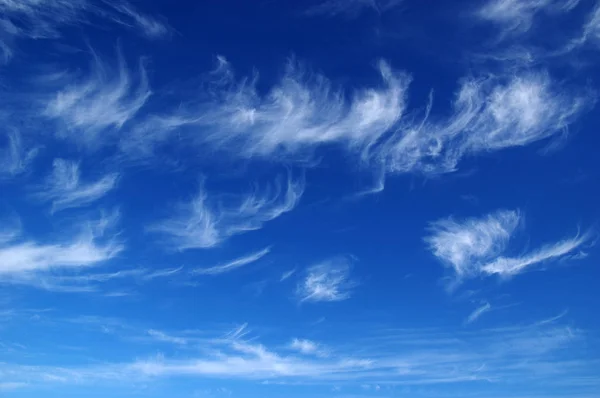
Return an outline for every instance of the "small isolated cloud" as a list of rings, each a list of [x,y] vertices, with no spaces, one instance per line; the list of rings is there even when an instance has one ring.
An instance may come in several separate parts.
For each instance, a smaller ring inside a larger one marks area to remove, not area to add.
[[[264,249],[241,257],[223,264],[211,267],[205,268],[197,268],[191,271],[193,274],[206,275],[216,275],[233,271],[244,266],[255,262],[266,256],[272,248],[268,247]]]
[[[312,266],[307,269],[305,278],[301,281],[297,287],[297,293],[298,297],[301,302],[328,302],[347,300],[351,295],[351,291],[355,284],[350,278],[350,264],[348,260],[342,257],[337,257]]]
[[[11,178],[22,173],[26,172],[30,164],[38,153],[38,148],[36,147],[27,148],[23,143],[21,134],[17,131],[13,131],[8,133],[2,133],[0,136],[0,181],[4,178]]]
[[[13,278],[24,278],[35,277],[37,273],[60,269],[69,269],[90,267],[114,258],[123,250],[123,246],[112,238],[105,236],[106,230],[116,222],[116,214],[87,223],[82,231],[73,237],[68,237],[59,242],[53,243],[43,243],[30,240],[24,240],[16,237],[0,246],[0,276],[3,280]]]
[[[311,355],[320,357],[324,357],[328,356],[327,350],[326,350],[319,344],[311,340],[294,338],[289,344],[289,348],[298,352],[305,355]]]
[[[150,231],[164,234],[169,237],[173,246],[180,250],[215,247],[232,236],[259,229],[267,222],[275,219],[296,207],[304,191],[304,181],[299,179],[294,181],[291,177],[284,183],[279,179],[262,191],[257,189],[232,200],[225,202],[211,199],[202,185],[199,194],[189,203],[180,204],[178,212],[175,216],[151,226]]]
[[[36,197],[40,199],[52,202],[52,212],[75,207],[79,207],[87,205],[101,198],[116,187],[117,182],[119,175],[116,173],[106,175],[92,182],[82,182],[80,176],[80,167],[78,163],[69,161],[62,159],[55,159],[53,163],[53,171],[46,181],[38,190]]]
[[[563,258],[570,255],[579,257],[583,254],[580,250],[585,243],[589,242],[591,237],[589,233],[542,246],[541,248],[512,257],[503,255],[517,228],[521,224],[522,216],[519,211],[500,210],[480,218],[468,218],[460,221],[452,218],[444,219],[431,223],[429,236],[425,237],[425,241],[434,255],[453,270],[459,279],[484,275],[491,275],[495,274],[506,277],[518,274],[533,266],[552,260]]]
[[[491,306],[489,303],[485,303],[479,307],[474,310],[468,317],[465,322],[468,324],[470,324],[474,322],[479,318],[485,313],[491,310]]]
[[[398,6],[404,1],[402,0],[326,0],[318,4],[313,6],[306,10],[304,14],[308,16],[321,16],[330,17],[343,16],[351,18],[354,18],[358,16],[364,11],[373,11],[379,14],[381,14]]]
[[[122,55],[119,50],[116,71],[95,54],[89,76],[81,77],[75,74],[65,73],[55,83],[60,83],[62,87],[45,102],[43,112],[44,116],[57,121],[61,129],[61,134],[92,147],[98,146],[107,139],[105,134],[99,134],[108,130],[118,130],[135,116],[151,95],[144,64],[140,61],[137,72],[129,70]]]

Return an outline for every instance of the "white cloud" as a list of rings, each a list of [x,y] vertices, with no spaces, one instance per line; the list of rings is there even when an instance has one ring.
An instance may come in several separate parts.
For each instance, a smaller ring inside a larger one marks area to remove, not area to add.
[[[518,257],[500,257],[489,263],[482,266],[482,271],[488,274],[497,274],[501,276],[512,276],[520,273],[530,266],[561,258],[572,253],[576,256],[585,256],[585,253],[580,250],[583,245],[590,240],[590,234],[583,234],[551,244],[546,245],[536,250]]]
[[[363,10],[371,10],[379,14],[386,12],[400,5],[404,0],[326,0],[321,3],[314,6],[305,11],[305,14],[309,16],[326,16],[333,17],[342,15],[349,17],[357,17]]]
[[[206,275],[216,275],[229,272],[244,266],[255,262],[259,260],[265,256],[271,251],[270,247],[261,250],[241,257],[223,264],[211,267],[205,268],[197,268],[191,271],[191,272],[195,274]]]
[[[134,381],[155,378],[184,377],[209,379],[258,380],[267,383],[324,383],[351,382],[378,385],[412,385],[470,383],[474,385],[483,381],[530,383],[557,379],[572,380],[593,375],[594,361],[582,354],[585,333],[575,328],[558,325],[554,321],[547,323],[539,322],[532,325],[511,326],[473,331],[443,331],[435,328],[421,329],[374,328],[369,324],[365,329],[347,336],[347,329],[335,330],[337,346],[326,356],[300,354],[290,355],[288,346],[277,349],[277,345],[262,345],[255,338],[245,340],[245,336],[233,333],[227,337],[208,338],[204,332],[199,339],[185,334],[142,331],[143,338],[130,338],[120,342],[130,352],[136,348],[136,341],[146,346],[149,339],[175,345],[179,349],[194,348],[183,355],[163,356],[120,363],[105,362],[101,365],[76,368],[58,368],[35,366],[23,366],[0,363],[0,372],[11,376],[13,382],[25,381],[35,384],[61,382]]]
[[[53,171],[47,180],[45,184],[41,186],[36,196],[42,199],[52,201],[52,212],[69,208],[85,206],[99,199],[116,187],[118,177],[117,173],[108,174],[95,181],[86,183],[81,181],[79,164],[62,159],[55,159],[53,163]]]
[[[284,187],[281,179],[277,179],[274,184],[270,185],[263,191],[256,190],[227,203],[219,201],[211,201],[202,185],[197,197],[189,203],[181,204],[177,215],[150,227],[151,231],[162,233],[171,238],[171,243],[180,250],[215,247],[232,236],[246,232],[259,229],[267,222],[273,220],[290,211],[297,205],[304,190],[304,180],[293,180],[290,176]]]
[[[14,41],[19,38],[40,39],[55,39],[60,37],[62,29],[69,26],[86,25],[95,25],[94,19],[99,17],[120,26],[132,29],[147,37],[154,38],[167,36],[171,29],[166,24],[136,10],[132,5],[125,1],[111,0],[96,1],[86,0],[0,0],[0,47],[6,60],[10,59],[13,54]]]
[[[570,125],[595,102],[590,92],[575,92],[554,82],[546,72],[533,70],[503,75],[491,74],[466,78],[460,82],[449,116],[435,114],[432,95],[422,112],[418,109],[406,113],[410,75],[394,70],[385,60],[378,63],[382,84],[349,92],[338,89],[324,76],[309,72],[294,61],[290,61],[282,78],[266,91],[257,89],[257,76],[235,80],[233,72],[225,58],[219,58],[219,66],[207,76],[209,80],[198,100],[185,102],[170,114],[153,116],[135,126],[121,141],[121,149],[129,156],[152,156],[153,151],[176,133],[187,143],[224,151],[235,157],[306,161],[320,148],[338,148],[351,155],[349,160],[376,174],[377,186],[374,190],[381,190],[387,173],[415,173],[434,174],[454,171],[463,157],[531,144],[538,141],[567,133]]]
[[[294,350],[306,355],[312,355],[320,357],[327,357],[329,354],[327,350],[319,344],[313,341],[305,339],[301,339],[293,338],[289,345],[290,349]]]
[[[109,129],[118,130],[135,116],[151,95],[144,65],[140,62],[136,78],[132,77],[132,73],[128,68],[120,51],[118,57],[118,67],[116,73],[95,54],[90,76],[82,78],[74,75],[66,74],[53,83],[60,83],[62,88],[44,104],[44,115],[49,118],[57,120],[62,128],[62,133],[67,135],[71,138],[91,146],[97,146],[106,140],[106,134]]]
[[[580,250],[584,244],[589,242],[591,237],[589,233],[577,236],[544,246],[540,248],[518,256],[508,257],[502,256],[522,219],[521,214],[517,211],[500,210],[480,218],[469,218],[459,221],[451,218],[440,220],[430,224],[430,235],[424,238],[434,255],[452,268],[458,278],[497,274],[504,277],[518,274],[533,266],[547,261],[560,259],[570,255],[577,258],[585,254]]]
[[[282,282],[288,279],[293,276],[296,272],[296,269],[292,269],[288,271],[287,271],[282,274],[280,278],[280,282]]]
[[[468,218],[460,221],[450,218],[441,220],[431,223],[430,228],[431,233],[425,240],[434,255],[451,266],[458,276],[473,276],[480,272],[480,261],[497,255],[504,251],[508,242],[521,220],[521,214],[517,211],[501,210],[481,218]]]
[[[525,32],[531,28],[535,15],[553,3],[551,0],[490,0],[485,3],[482,8],[478,10],[478,15],[481,19],[495,23],[502,26],[505,33],[521,33]]]
[[[0,143],[0,179],[13,177],[19,174],[26,172],[30,164],[39,152],[38,148],[27,148],[23,145],[21,134],[15,131],[4,134],[5,136]]]
[[[356,284],[350,280],[350,265],[347,259],[341,257],[337,257],[312,266],[307,269],[307,273],[305,277],[297,286],[297,294],[300,301],[316,302],[327,301],[341,301],[350,298],[351,294],[351,290]]]
[[[111,259],[123,250],[123,246],[111,239],[103,243],[98,242],[102,239],[106,229],[117,220],[114,215],[87,224],[82,232],[59,243],[40,243],[29,240],[21,241],[10,241],[0,247],[0,276],[11,277],[63,268],[89,267]]]
[[[485,303],[479,307],[474,310],[468,317],[466,321],[467,324],[473,323],[485,313],[491,310],[491,306],[489,303]]]
[[[185,127],[194,131],[202,130],[202,134],[193,135],[196,141],[235,152],[236,156],[253,157],[289,157],[294,154],[301,158],[310,155],[317,145],[338,144],[360,152],[365,152],[396,125],[404,112],[406,92],[410,79],[407,75],[395,71],[383,60],[377,66],[382,82],[378,87],[354,91],[350,99],[323,76],[309,72],[294,60],[290,60],[281,79],[264,96],[256,89],[257,77],[234,81],[234,74],[228,62],[221,56],[217,69],[209,74],[209,87],[203,90],[211,95],[198,104],[181,107],[171,115],[153,117],[141,125],[128,137],[124,138],[123,149],[151,154],[151,147],[167,139],[173,131]]]

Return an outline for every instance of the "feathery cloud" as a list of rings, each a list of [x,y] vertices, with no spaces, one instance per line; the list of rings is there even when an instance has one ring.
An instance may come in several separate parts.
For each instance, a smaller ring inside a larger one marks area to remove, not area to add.
[[[517,211],[500,210],[481,218],[468,218],[459,222],[451,218],[439,220],[430,224],[430,235],[425,240],[433,254],[451,266],[458,276],[467,276],[476,275],[479,271],[478,260],[499,255],[505,249],[508,242],[521,220],[521,214]]]
[[[209,82],[200,101],[193,101],[164,116],[155,115],[138,124],[121,140],[121,149],[130,156],[151,156],[155,148],[166,142],[176,132],[187,138],[186,142],[222,150],[235,157],[281,160],[307,160],[319,149],[330,147],[345,150],[359,166],[376,173],[380,188],[387,173],[414,173],[435,174],[455,171],[462,157],[526,145],[568,132],[568,127],[596,101],[591,92],[576,92],[555,82],[543,71],[469,77],[461,80],[449,115],[434,115],[432,94],[421,116],[418,109],[406,114],[410,75],[395,70],[385,61],[379,61],[378,70],[383,82],[378,86],[354,90],[351,94],[338,89],[324,76],[308,72],[295,61],[290,61],[282,78],[264,94],[256,88],[258,76],[237,80],[228,61],[221,57],[217,69],[208,75]]]
[[[267,222],[273,220],[290,211],[297,205],[304,190],[304,181],[300,179],[294,180],[289,176],[285,188],[280,178],[270,185],[263,191],[256,190],[236,199],[231,203],[211,201],[207,193],[202,186],[197,197],[189,203],[181,204],[178,215],[151,226],[149,230],[167,235],[171,239],[171,243],[179,250],[214,247],[231,237],[245,232],[260,229]]]
[[[322,347],[323,346],[311,340],[294,338],[290,343],[289,346],[290,349],[297,351],[305,355],[312,355],[320,357],[327,357],[329,354],[327,350]]]
[[[30,164],[38,153],[38,147],[26,148],[23,143],[21,135],[18,131],[14,131],[3,134],[4,136],[0,142],[0,180],[4,178],[11,178],[19,174],[26,172]]]
[[[191,271],[193,274],[206,275],[216,275],[229,272],[244,266],[255,262],[266,256],[272,248],[268,247],[261,250],[241,257],[223,264],[211,267],[205,268],[197,268]]]
[[[518,274],[533,266],[547,261],[559,259],[571,254],[581,257],[583,253],[578,251],[586,243],[590,241],[591,235],[588,233],[543,246],[539,249],[513,257],[502,256],[522,219],[521,214],[517,211],[500,210],[480,218],[469,218],[459,221],[451,218],[439,220],[430,224],[430,235],[425,237],[425,241],[434,255],[452,268],[458,279],[477,276],[498,274],[505,277]]]
[[[131,29],[149,38],[163,37],[169,34],[170,29],[166,24],[138,11],[126,1],[110,0],[93,1],[84,0],[0,0],[0,48],[6,61],[12,57],[14,41],[20,38],[39,39],[55,39],[61,37],[61,30],[67,26],[90,25],[95,25],[97,18]]]
[[[66,87],[61,89],[44,104],[44,116],[56,120],[62,129],[62,133],[77,141],[92,147],[97,146],[106,139],[106,133],[112,130],[118,130],[135,116],[151,95],[148,81],[143,63],[139,63],[137,79],[132,76],[132,72],[128,68],[120,51],[118,51],[118,66],[116,72],[111,68],[95,54],[90,76],[82,78],[74,75],[66,74],[53,83],[59,83]]]
[[[123,250],[123,246],[111,239],[103,243],[99,241],[105,235],[105,231],[116,222],[116,214],[88,223],[80,234],[59,243],[42,243],[31,241],[22,241],[12,240],[0,246],[0,276],[8,277],[63,268],[89,267],[111,259]]]
[[[470,324],[474,322],[485,313],[491,310],[491,305],[488,303],[486,303],[477,308],[470,314],[466,320],[466,324]]]
[[[39,189],[36,195],[39,199],[47,200],[52,202],[52,212],[75,207],[81,207],[89,204],[99,199],[115,188],[118,178],[118,173],[107,174],[96,181],[86,183],[81,181],[79,163],[73,162],[62,159],[55,159],[53,163],[53,171],[44,184]]]
[[[307,273],[304,279],[298,284],[296,293],[301,302],[343,301],[351,297],[351,290],[356,284],[350,280],[350,265],[347,259],[339,256],[312,266],[307,269]]]

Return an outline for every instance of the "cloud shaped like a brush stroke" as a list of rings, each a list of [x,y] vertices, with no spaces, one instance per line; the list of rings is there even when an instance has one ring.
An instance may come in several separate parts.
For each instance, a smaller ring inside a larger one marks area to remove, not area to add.
[[[116,187],[118,178],[118,174],[114,173],[106,175],[93,182],[82,182],[80,175],[80,168],[78,163],[69,161],[62,159],[55,159],[53,163],[53,171],[47,180],[45,184],[41,186],[36,196],[41,199],[51,201],[53,212],[69,208],[85,206],[101,198]]]
[[[198,194],[191,202],[180,204],[177,215],[154,225],[149,228],[150,231],[161,233],[169,237],[173,246],[180,250],[199,248],[211,248],[217,246],[232,236],[259,229],[267,222],[273,220],[295,208],[304,192],[304,179],[293,180],[290,176],[285,183],[280,178],[262,190],[257,189],[227,202],[211,199],[202,185]]]
[[[486,303],[475,309],[468,317],[465,322],[466,324],[470,324],[474,322],[481,317],[484,313],[489,312],[492,308],[490,304],[486,302]]]
[[[142,108],[150,96],[151,92],[143,63],[140,61],[136,78],[133,72],[129,70],[122,55],[119,50],[116,71],[110,67],[95,54],[90,75],[82,78],[68,74],[60,80],[67,86],[60,90],[48,100],[44,107],[44,115],[59,122],[64,134],[77,141],[93,147],[98,145],[106,138],[104,133],[110,130],[118,130],[135,116],[138,111]]]
[[[40,39],[55,39],[62,36],[61,32],[63,28],[70,26],[85,25],[96,25],[103,21],[110,22],[133,30],[149,38],[158,38],[169,34],[170,28],[164,23],[135,9],[131,4],[125,1],[102,0],[98,1],[88,0],[0,0],[0,46],[6,61],[13,55],[13,42],[19,38]]]
[[[309,8],[304,13],[306,16],[320,16],[331,17],[342,16],[350,18],[354,18],[359,16],[361,12],[370,10],[380,14],[390,10],[400,5],[404,0],[326,0]]]
[[[530,71],[504,75],[490,75],[461,79],[449,115],[434,114],[433,94],[424,109],[407,112],[408,87],[411,79],[407,74],[396,71],[384,60],[378,63],[382,84],[348,93],[338,89],[324,76],[308,72],[296,62],[290,61],[282,78],[265,93],[256,89],[257,77],[236,80],[230,64],[223,58],[219,58],[219,66],[209,75],[210,85],[203,91],[208,94],[194,104],[184,105],[170,114],[151,117],[137,125],[120,143],[124,152],[132,156],[151,156],[155,147],[167,142],[175,132],[193,144],[223,150],[233,157],[305,160],[322,147],[332,147],[346,151],[355,163],[378,174],[382,181],[388,173],[414,173],[435,174],[455,171],[463,157],[526,145],[568,132],[568,127],[596,101],[590,92],[575,92],[555,82],[544,71]]]
[[[436,173],[454,171],[462,157],[513,147],[524,146],[558,134],[565,134],[569,125],[586,109],[595,101],[589,94],[573,94],[566,90],[559,90],[546,73],[529,73],[504,78],[495,76],[478,79],[473,78],[465,79],[461,84],[453,104],[453,114],[447,118],[432,120],[429,106],[423,123],[417,124],[407,124],[397,130],[380,152],[384,163],[388,171],[395,172],[421,171],[427,173]]]
[[[226,263],[210,267],[204,268],[197,268],[191,271],[193,274],[204,275],[216,275],[233,271],[247,265],[255,262],[266,256],[272,248],[268,247],[261,250],[235,259]]]
[[[302,302],[330,302],[341,301],[351,298],[352,289],[357,285],[350,278],[350,264],[349,260],[343,257],[335,257],[312,266],[307,269],[306,274],[303,280],[299,282],[296,292],[298,299]]]
[[[377,66],[382,82],[381,86],[355,91],[350,99],[323,76],[309,72],[295,60],[289,60],[282,79],[263,96],[256,88],[257,78],[235,80],[232,68],[224,58],[220,57],[218,68],[209,75],[210,86],[206,91],[212,94],[199,104],[183,107],[174,114],[162,117],[156,116],[139,126],[123,144],[128,150],[151,152],[147,147],[168,139],[170,132],[183,127],[203,129],[195,138],[200,142],[228,150],[245,157],[287,157],[311,153],[318,145],[339,144],[359,152],[366,151],[395,126],[404,112],[406,91],[411,78],[394,70],[383,60]]]
[[[585,255],[581,250],[585,244],[590,242],[591,233],[578,234],[574,237],[557,242],[545,245],[538,249],[515,256],[504,256],[507,247],[521,221],[521,214],[517,211],[500,210],[480,218],[468,218],[460,221],[450,218],[436,221],[430,224],[430,234],[425,240],[433,254],[445,264],[452,268],[458,279],[484,275],[497,275],[507,277],[516,275],[545,262],[564,258],[570,256],[577,258]]]
[[[64,239],[55,243],[43,243],[30,240],[23,240],[14,238],[0,246],[0,276],[6,276],[24,274],[63,268],[89,267],[111,259],[120,253],[124,247],[113,239],[104,237],[105,232],[115,224],[118,214],[113,214],[87,223],[79,234]]]

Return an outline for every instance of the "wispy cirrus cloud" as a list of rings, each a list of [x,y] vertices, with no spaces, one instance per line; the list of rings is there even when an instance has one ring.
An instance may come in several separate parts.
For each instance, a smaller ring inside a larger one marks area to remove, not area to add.
[[[310,382],[325,385],[341,382],[350,383],[373,383],[391,385],[457,385],[470,382],[470,390],[482,381],[501,383],[527,383],[554,380],[560,375],[567,385],[576,385],[579,378],[592,376],[594,362],[584,349],[586,333],[578,329],[561,325],[554,319],[533,324],[472,331],[443,331],[436,329],[366,330],[346,338],[347,328],[336,340],[336,346],[324,356],[314,355],[316,343],[299,340],[295,345],[300,351],[300,355],[289,355],[290,346],[279,347],[275,344],[261,344],[244,328],[225,334],[197,338],[179,333],[166,333],[152,329],[144,330],[139,339],[128,339],[122,343],[133,349],[132,342],[147,343],[148,339],[183,349],[194,346],[193,355],[188,351],[183,355],[153,357],[120,363],[105,362],[98,366],[62,367],[26,366],[0,363],[0,371],[11,376],[9,382],[20,382],[26,380],[34,385],[72,382],[85,383],[98,381],[113,382],[178,377],[241,380],[267,380],[277,382]],[[118,322],[116,330],[123,330]]]
[[[350,264],[347,258],[340,257],[336,257],[314,265],[308,268],[305,276],[299,283],[296,290],[296,294],[301,302],[329,302],[342,301],[350,298],[352,289],[357,284],[350,279]]]
[[[106,143],[106,135],[111,131],[115,131],[120,129],[137,114],[150,97],[151,92],[143,63],[140,61],[137,72],[129,69],[120,51],[118,53],[116,71],[112,68],[95,53],[89,76],[83,77],[68,73],[48,79],[48,86],[62,87],[48,98],[43,104],[43,115],[49,119],[56,120],[60,129],[60,134],[91,147],[96,147]]]
[[[118,215],[114,214],[97,220],[91,221],[84,225],[83,230],[78,234],[54,243],[43,243],[16,237],[0,246],[0,274],[1,278],[24,277],[30,274],[64,268],[64,269],[93,266],[113,258],[123,250],[124,246],[110,237],[104,237],[107,229],[113,227]]]
[[[572,90],[557,83],[546,72],[533,70],[468,77],[460,81],[449,115],[435,114],[433,94],[424,108],[407,111],[408,91],[411,78],[408,74],[394,70],[386,61],[380,61],[377,66],[382,84],[348,93],[335,87],[326,77],[308,71],[297,62],[290,61],[282,78],[264,94],[256,88],[257,76],[236,80],[232,68],[224,58],[219,58],[218,68],[208,75],[208,87],[200,101],[191,101],[169,114],[155,115],[138,124],[121,142],[122,150],[131,156],[151,156],[155,147],[165,143],[177,132],[186,138],[185,142],[223,150],[235,157],[277,160],[305,160],[322,148],[338,148],[351,155],[350,160],[378,175],[381,188],[386,174],[405,173],[437,174],[455,171],[463,157],[528,145],[548,138],[567,134],[569,126],[595,102],[592,92]]]
[[[70,208],[86,206],[98,200],[115,188],[119,177],[118,173],[114,173],[108,174],[92,182],[81,182],[80,167],[79,163],[61,159],[55,159],[53,163],[53,171],[44,184],[40,186],[35,196],[40,199],[50,201],[52,204],[51,208],[53,212]]]
[[[459,221],[452,218],[439,220],[430,224],[429,233],[425,240],[433,254],[445,264],[451,268],[459,279],[484,275],[491,275],[495,274],[506,277],[516,275],[532,267],[548,261],[560,259],[570,255],[575,256],[581,256],[584,245],[590,242],[591,234],[587,233],[546,245],[538,249],[516,256],[504,256],[509,244],[522,220],[522,214],[518,211],[500,210],[480,218],[467,218]]]
[[[285,183],[280,178],[263,190],[258,189],[228,201],[219,201],[209,197],[208,192],[201,185],[199,194],[189,203],[180,204],[177,215],[149,227],[150,231],[163,234],[170,238],[172,245],[179,250],[199,248],[209,248],[217,246],[232,236],[259,229],[267,222],[275,219],[296,207],[304,191],[304,179],[293,179],[289,176]]]
[[[486,302],[479,307],[474,310],[467,318],[465,322],[466,324],[470,324],[474,322],[481,317],[484,313],[489,312],[492,308],[490,304]]]
[[[27,147],[23,142],[21,134],[17,131],[0,134],[0,180],[7,178],[11,178],[27,171],[29,166],[38,153],[40,148],[34,147]]]
[[[144,36],[151,38],[165,37],[171,31],[167,24],[137,10],[127,1],[111,0],[92,1],[88,0],[0,0],[0,49],[2,49],[5,60],[11,59],[14,51],[13,47],[16,40],[24,38],[33,39],[55,39],[62,36],[62,32],[65,27],[83,25],[101,25],[103,20],[138,32]]]
[[[251,253],[222,264],[210,267],[202,268],[197,268],[191,271],[191,273],[199,275],[216,275],[233,271],[249,264],[251,264],[261,259],[269,253],[271,250],[270,246],[259,251]]]
[[[381,14],[398,6],[404,1],[402,0],[326,0],[307,9],[304,14],[308,16],[321,16],[330,17],[343,16],[351,18],[354,18],[358,16],[364,11],[373,11],[379,14]]]

